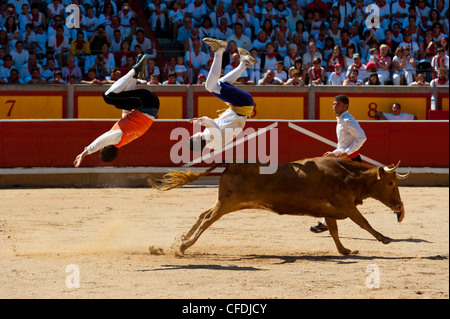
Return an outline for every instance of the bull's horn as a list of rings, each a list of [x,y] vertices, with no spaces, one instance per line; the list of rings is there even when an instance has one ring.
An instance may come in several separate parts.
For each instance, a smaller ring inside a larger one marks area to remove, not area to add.
[[[390,173],[394,171],[399,167],[400,163],[400,161],[398,161],[398,162],[393,168],[389,168],[386,166],[383,167],[384,171],[388,173]]]
[[[412,171],[410,170],[408,173],[404,174],[403,175],[396,172],[397,178],[400,179],[405,179],[410,175]]]

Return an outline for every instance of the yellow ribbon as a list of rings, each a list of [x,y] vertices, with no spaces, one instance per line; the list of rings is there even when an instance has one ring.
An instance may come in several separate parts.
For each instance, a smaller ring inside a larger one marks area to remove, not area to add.
[[[228,106],[230,106],[227,108],[232,110],[236,113],[240,115],[248,116],[249,118],[252,116],[254,108],[254,106],[239,106],[239,107],[231,105],[230,103],[226,102],[224,103]],[[216,112],[220,112],[219,116],[228,109],[221,109]]]

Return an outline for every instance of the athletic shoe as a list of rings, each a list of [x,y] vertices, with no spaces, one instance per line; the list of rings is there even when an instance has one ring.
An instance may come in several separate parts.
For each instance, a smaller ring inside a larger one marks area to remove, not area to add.
[[[242,48],[239,48],[237,49],[240,56],[240,61],[244,63],[246,63],[245,64],[247,68],[249,67],[256,62],[256,59],[250,55],[249,51],[248,51]]]
[[[319,221],[317,226],[314,226],[310,227],[310,231],[314,232],[315,233],[320,233],[328,230],[328,227],[322,223],[320,222]]]
[[[223,49],[225,50],[228,44],[228,42],[222,40],[211,38],[203,38],[202,41],[210,46],[211,50],[214,52],[218,51],[219,49]]]
[[[147,64],[147,58],[145,54],[140,54],[136,63],[133,67],[135,74],[133,77],[136,79],[145,79],[145,67]]]

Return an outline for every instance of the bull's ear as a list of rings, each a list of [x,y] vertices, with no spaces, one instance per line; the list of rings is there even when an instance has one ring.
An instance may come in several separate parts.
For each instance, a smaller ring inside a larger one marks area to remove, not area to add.
[[[379,166],[381,167],[377,167],[377,180],[380,180],[384,174],[386,174],[385,170],[383,166]]]

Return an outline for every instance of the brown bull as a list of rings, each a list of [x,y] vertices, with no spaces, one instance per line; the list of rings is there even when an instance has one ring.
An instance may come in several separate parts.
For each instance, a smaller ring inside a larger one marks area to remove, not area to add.
[[[397,213],[399,223],[403,219],[404,215],[403,205],[399,193],[397,178],[406,178],[409,173],[404,176],[394,173],[399,164],[394,167],[377,167],[366,164],[362,164],[345,159],[320,157],[279,165],[275,174],[260,174],[260,164],[228,164],[220,179],[218,198],[214,206],[201,214],[197,221],[184,237],[180,249],[181,253],[194,244],[205,230],[222,216],[228,213],[243,209],[265,209],[279,214],[304,215],[319,217],[325,217],[330,233],[340,253],[345,255],[352,252],[342,245],[339,239],[336,220],[344,219],[348,217],[384,244],[389,244],[393,240],[384,236],[372,228],[368,222],[359,211],[356,206],[362,204],[364,199],[371,197],[378,200]],[[209,173],[221,164],[217,164],[205,171],[200,173],[174,171],[165,175],[163,181],[148,180],[153,187],[162,190],[167,190],[188,184]]]

